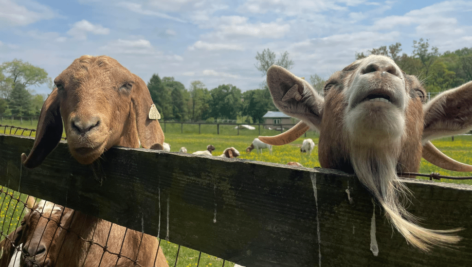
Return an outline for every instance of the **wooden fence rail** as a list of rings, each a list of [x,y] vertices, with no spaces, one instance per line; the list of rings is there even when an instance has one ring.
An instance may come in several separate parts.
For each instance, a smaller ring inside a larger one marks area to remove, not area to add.
[[[472,266],[472,186],[422,181],[405,181],[415,196],[410,211],[424,219],[425,226],[436,229],[465,228],[460,234],[464,239],[455,249],[434,249],[429,253],[421,252],[406,243],[405,239],[393,229],[357,178],[334,170],[300,168],[245,160],[201,157],[188,154],[171,153],[141,149],[114,148],[105,153],[99,163],[92,166],[80,166],[70,155],[66,144],[62,141],[41,166],[35,169],[25,169],[20,163],[20,154],[29,151],[33,143],[31,138],[0,135],[0,184],[21,192],[58,203],[94,216],[137,230],[246,266]],[[371,225],[374,220],[376,228],[375,238],[378,242],[379,254],[375,257],[371,251]]]

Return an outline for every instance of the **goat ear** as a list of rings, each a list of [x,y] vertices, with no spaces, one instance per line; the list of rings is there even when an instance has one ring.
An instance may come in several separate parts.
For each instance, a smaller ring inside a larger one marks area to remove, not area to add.
[[[136,122],[138,133],[139,138],[142,146],[146,148],[162,150],[164,141],[164,134],[162,130],[158,120],[149,118],[150,111],[153,103],[150,93],[144,81],[136,75],[133,74],[135,79],[135,81],[132,96],[131,96],[133,105],[135,110],[136,118]]]
[[[43,104],[41,111],[37,128],[35,141],[33,147],[28,156],[24,152],[21,156],[22,162],[25,167],[32,168],[37,167],[58,144],[62,136],[63,130],[63,124],[60,112],[60,102],[57,88],[56,87]]]
[[[422,139],[424,143],[429,140],[442,137],[465,133],[472,129],[472,81],[459,87],[445,91],[434,98],[424,106],[424,127]]]
[[[274,65],[267,71],[267,83],[275,105],[277,108],[286,114],[301,120],[314,129],[319,130],[321,122],[321,113],[324,101],[323,97],[318,94],[306,80],[297,77],[287,70],[279,66]]]

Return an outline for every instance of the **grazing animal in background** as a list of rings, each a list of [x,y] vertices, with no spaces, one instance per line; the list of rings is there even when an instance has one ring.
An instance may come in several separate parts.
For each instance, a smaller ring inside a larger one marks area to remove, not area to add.
[[[303,165],[297,162],[290,162],[288,163],[287,164],[287,165],[299,167],[303,167]]]
[[[125,68],[114,59],[106,56],[83,56],[77,59],[54,80],[56,86],[43,105],[38,124],[35,142],[29,155],[22,154],[23,165],[29,168],[37,167],[60,141],[64,127],[70,152],[80,164],[91,164],[101,156],[103,152],[114,146],[137,148],[141,145],[145,148],[163,149],[164,135],[157,119],[150,117],[151,111],[156,112],[149,90],[143,80]],[[88,243],[76,240],[76,236],[60,230],[65,240],[65,247],[59,256],[60,246],[55,246],[55,240],[40,239],[42,229],[28,228],[26,235],[33,238],[24,243],[23,251],[27,252],[29,265],[40,264],[45,260],[41,257],[48,256],[49,266],[83,266],[78,251],[87,250]],[[118,239],[126,237],[123,247],[127,249],[129,255],[136,254],[139,248],[134,241],[144,239],[139,251],[140,264],[144,266],[153,266],[158,244],[157,239],[146,234],[114,225],[110,233]],[[66,223],[84,232],[96,228],[101,231],[95,234],[106,235],[110,231],[109,222],[89,216],[78,211],[69,210],[75,215]],[[130,264],[127,259],[107,254],[101,265],[108,266],[124,264]],[[85,266],[97,266],[100,258],[88,257]],[[168,266],[163,254],[159,252],[158,266]],[[39,242],[40,246],[29,246],[33,242]],[[81,246],[73,247],[66,244],[72,244]]]
[[[220,156],[217,157],[234,158],[239,157],[240,154],[238,150],[233,147],[229,147],[231,148],[226,148]]]
[[[472,82],[443,92],[426,104],[426,92],[416,77],[405,74],[389,57],[372,55],[363,59],[358,60],[332,75],[325,84],[323,97],[316,92],[309,83],[278,66],[272,66],[267,72],[267,82],[275,105],[286,114],[301,119],[299,123],[290,130],[275,137],[259,137],[263,142],[275,145],[282,145],[294,141],[310,128],[320,132],[318,151],[319,160],[322,167],[336,169],[355,174],[382,206],[388,219],[397,230],[406,238],[407,242],[422,250],[427,251],[433,246],[449,246],[456,243],[460,240],[456,233],[460,229],[448,230],[432,230],[418,226],[414,216],[408,212],[402,204],[408,190],[396,174],[403,172],[418,172],[421,157],[442,168],[457,171],[472,171],[472,166],[457,162],[445,155],[433,146],[430,139],[463,133],[472,129]]]
[[[207,148],[207,150],[201,151],[197,151],[191,154],[198,155],[212,156],[212,153],[215,149],[216,148],[212,145],[208,145]]]
[[[307,155],[310,155],[313,150],[315,146],[315,144],[312,139],[304,139],[301,146],[300,151],[302,153],[307,153]]]
[[[181,147],[179,151],[181,153],[187,153],[187,149],[185,147]]]
[[[250,146],[246,148],[246,152],[249,153],[254,149],[256,149],[257,152],[262,153],[262,149],[268,149],[272,154],[272,146],[263,142],[258,138],[255,138]]]
[[[164,142],[163,145],[163,149],[161,150],[165,151],[170,152],[170,144]]]

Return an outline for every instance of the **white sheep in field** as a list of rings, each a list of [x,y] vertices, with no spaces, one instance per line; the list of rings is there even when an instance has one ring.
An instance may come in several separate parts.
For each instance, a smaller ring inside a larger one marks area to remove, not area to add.
[[[215,149],[216,148],[212,145],[208,145],[207,148],[207,150],[201,151],[197,151],[191,154],[197,155],[212,156],[212,153]]]
[[[165,142],[163,144],[163,151],[171,152],[170,151],[170,144],[169,144]]]
[[[315,144],[313,140],[311,139],[304,139],[301,146],[300,151],[302,153],[307,153],[307,155],[310,155],[313,150],[315,146]]]
[[[267,148],[272,154],[272,145],[267,144],[263,142],[258,138],[255,138],[252,143],[248,148],[247,146],[246,152],[250,153],[254,148],[255,150],[261,153],[262,153],[262,149],[266,149]]]
[[[181,147],[179,151],[181,153],[187,153],[187,149],[185,147]]]
[[[234,158],[239,157],[240,154],[238,150],[233,147],[229,147],[231,148],[226,148],[223,153],[219,156],[217,157]]]

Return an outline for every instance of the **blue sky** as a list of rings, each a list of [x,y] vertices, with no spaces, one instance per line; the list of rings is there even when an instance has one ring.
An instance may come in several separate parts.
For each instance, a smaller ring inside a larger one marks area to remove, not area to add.
[[[303,78],[317,73],[325,78],[353,61],[355,53],[381,46],[401,42],[404,53],[411,54],[413,41],[422,38],[427,39],[442,52],[472,46],[472,1],[411,1],[317,0],[288,1],[284,0],[181,0],[115,1],[90,0],[64,1],[0,0],[0,63],[18,58],[44,68],[53,79],[76,58],[82,55],[107,55],[115,58],[123,65],[147,82],[153,73],[157,73],[162,77],[171,75],[188,87],[191,81],[200,80],[210,89],[224,83],[230,83],[244,90],[257,89],[264,78],[254,66],[256,53],[268,47],[279,54],[287,50],[295,64],[291,71]],[[45,85],[31,89],[44,94],[50,91]]]

